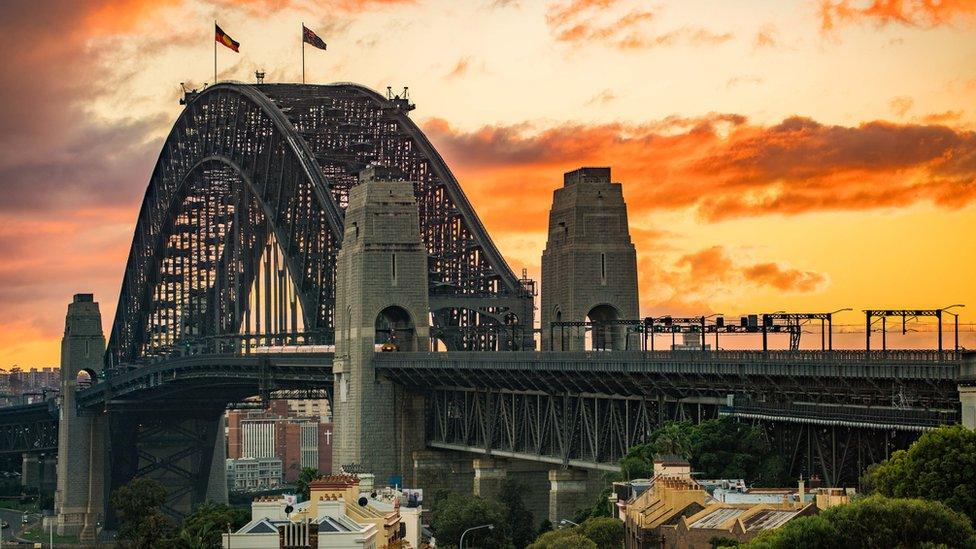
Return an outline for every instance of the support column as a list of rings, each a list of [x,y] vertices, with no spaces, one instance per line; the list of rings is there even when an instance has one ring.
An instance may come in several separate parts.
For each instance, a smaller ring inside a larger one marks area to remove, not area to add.
[[[24,453],[22,461],[22,470],[21,474],[22,486],[26,488],[36,488],[40,486],[42,473],[41,468],[40,456],[36,454]]]
[[[976,429],[976,386],[958,386],[961,404],[961,421],[964,426],[970,429]]]
[[[577,511],[590,503],[587,488],[588,474],[584,471],[572,469],[558,469],[549,471],[550,488],[549,497],[549,519],[553,525],[558,525],[560,520],[572,520]]]
[[[57,455],[46,454],[41,459],[41,475],[40,486],[42,491],[48,492],[52,492],[56,489],[57,483]]]
[[[473,482],[472,460],[466,456],[452,452],[433,450],[422,450],[413,452],[413,458],[412,481],[410,487],[423,489],[425,498],[424,507],[430,508],[434,496],[438,491],[445,490],[463,494],[471,494]]]
[[[474,495],[487,499],[492,499],[498,496],[504,483],[507,478],[507,470],[504,462],[499,461],[492,459],[480,458],[473,460],[472,466],[474,471],[474,482],[473,491]]]
[[[94,542],[98,525],[103,522],[104,500],[105,419],[100,415],[79,413],[75,400],[78,374],[84,370],[95,382],[102,370],[102,361],[105,349],[105,339],[102,332],[100,311],[91,294],[76,294],[68,309],[61,349],[61,393],[59,403],[57,490],[55,494],[55,511],[57,518],[57,530],[59,534],[78,534],[81,542]]]
[[[345,216],[343,242],[337,257],[336,276],[336,351],[332,369],[335,378],[333,468],[356,468],[373,473],[378,483],[385,484],[391,476],[409,473],[409,449],[422,446],[422,429],[404,429],[397,422],[398,413],[411,410],[417,402],[403,403],[408,397],[391,382],[377,376],[373,363],[376,348],[389,352],[429,350],[428,264],[426,250],[420,235],[419,216],[412,182],[391,181],[399,176],[379,166],[365,168],[360,176],[361,184],[351,187]]]
[[[552,328],[552,323],[571,322],[575,323],[592,322],[591,343],[594,349],[639,350],[640,342],[636,332],[628,333],[626,326],[615,323],[619,320],[637,320],[639,315],[636,252],[629,233],[628,217],[621,184],[612,182],[610,168],[588,167],[565,173],[563,186],[555,190],[550,212],[548,239],[541,261],[542,286],[541,307],[542,350],[584,350],[586,339],[584,327],[568,325]]]

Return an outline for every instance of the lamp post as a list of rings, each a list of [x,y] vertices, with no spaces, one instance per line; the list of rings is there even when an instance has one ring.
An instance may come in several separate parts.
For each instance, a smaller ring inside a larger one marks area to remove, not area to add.
[[[476,530],[486,528],[493,531],[494,525],[492,524],[486,524],[482,525],[466,529],[467,530],[463,531],[459,541],[459,549],[464,549],[464,538],[467,533]]]
[[[949,312],[949,309],[958,307],[960,308],[964,308],[965,304],[954,304],[944,308],[940,311],[953,315],[954,319],[954,351],[958,356],[959,348],[959,337],[958,322],[959,314],[957,313]],[[940,349],[941,347],[942,319],[939,317],[939,327]]]
[[[571,524],[575,526],[579,526],[579,524],[567,519],[561,519],[559,523],[561,527],[564,527]]]

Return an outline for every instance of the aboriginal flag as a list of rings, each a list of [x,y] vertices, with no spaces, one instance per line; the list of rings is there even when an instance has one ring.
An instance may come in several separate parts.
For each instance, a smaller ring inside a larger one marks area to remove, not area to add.
[[[325,42],[314,32],[303,25],[302,24],[303,34],[303,42],[311,45],[322,50],[326,50],[327,46]]]
[[[215,23],[215,41],[227,47],[235,52],[239,52],[240,43],[234,40],[227,34]]]

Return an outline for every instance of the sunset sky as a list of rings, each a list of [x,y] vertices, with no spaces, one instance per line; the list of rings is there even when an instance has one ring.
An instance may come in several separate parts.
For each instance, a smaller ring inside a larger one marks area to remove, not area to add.
[[[264,69],[270,82],[300,81],[302,21],[328,42],[328,51],[306,50],[308,82],[355,81],[379,90],[408,86],[418,108],[411,114],[445,158],[512,268],[538,276],[551,196],[563,173],[580,166],[610,166],[623,187],[639,261],[642,314],[748,313],[853,309],[838,322],[859,326],[863,308],[935,308],[961,302],[964,326],[976,316],[976,0],[631,1],[627,0],[424,0],[252,1],[140,0],[40,1],[6,0],[0,6],[0,280],[0,368],[57,365],[66,304],[76,292],[94,292],[108,333],[139,205],[163,139],[179,113],[180,81],[196,87],[213,80],[213,20],[241,44],[240,53],[219,50],[220,79],[252,81],[255,69]],[[934,335],[914,333],[894,345],[934,345]],[[976,332],[963,332],[963,344],[976,348]],[[850,334],[844,344],[860,343],[864,335]]]

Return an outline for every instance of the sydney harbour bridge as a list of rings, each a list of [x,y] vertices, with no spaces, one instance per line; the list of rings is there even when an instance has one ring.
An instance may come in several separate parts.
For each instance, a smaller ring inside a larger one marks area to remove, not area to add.
[[[567,174],[554,199],[543,269],[540,331],[536,330],[535,283],[515,274],[496,248],[448,166],[408,115],[413,107],[406,94],[384,96],[357,84],[318,85],[221,83],[185,96],[185,106],[164,143],[141,206],[108,340],[102,333],[99,308],[90,294],[79,294],[69,306],[62,352],[61,396],[40,404],[0,409],[0,453],[24,455],[25,470],[57,452],[57,508],[59,530],[90,536],[98,523],[112,522],[107,495],[136,476],[156,478],[169,488],[168,510],[176,515],[207,499],[226,499],[222,416],[227,407],[247,400],[325,396],[334,404],[336,436],[335,464],[401,477],[414,486],[462,485],[485,495],[504,474],[535,475],[549,487],[549,512],[556,518],[569,516],[599,477],[664,421],[730,415],[761,426],[794,475],[820,476],[827,485],[855,485],[862,470],[939,424],[974,422],[976,357],[952,348],[916,351],[835,351],[828,343],[819,351],[784,350],[720,351],[705,344],[707,335],[738,331],[796,331],[799,316],[762,315],[758,326],[706,317],[637,319],[636,265],[620,185],[611,182],[609,169],[587,168]],[[689,350],[654,350],[654,334],[691,332],[703,343]],[[89,386],[76,383],[82,370],[93,380]],[[830,321],[828,313],[806,317]]]

